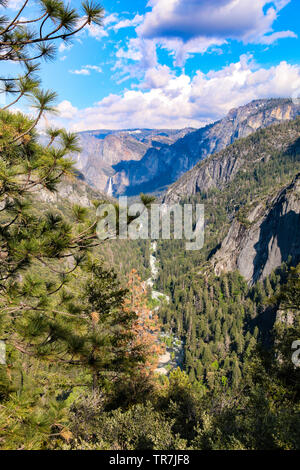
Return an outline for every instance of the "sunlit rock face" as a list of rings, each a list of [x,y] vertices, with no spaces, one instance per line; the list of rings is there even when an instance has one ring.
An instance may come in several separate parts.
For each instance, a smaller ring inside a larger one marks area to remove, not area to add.
[[[291,184],[278,193],[267,205],[262,203],[249,213],[247,219],[251,226],[247,226],[235,219],[219,250],[214,257],[213,261],[216,274],[229,271],[239,270],[249,283],[253,284],[259,280],[265,279],[275,269],[290,258],[296,265],[300,260],[300,174],[298,174]]]

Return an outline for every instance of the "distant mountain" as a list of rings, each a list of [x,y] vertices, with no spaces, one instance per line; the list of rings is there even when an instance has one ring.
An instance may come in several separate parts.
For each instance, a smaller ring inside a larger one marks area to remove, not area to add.
[[[300,112],[300,106],[295,104],[290,99],[271,99],[269,100],[257,100],[239,108],[233,110],[223,119],[198,130],[190,128],[179,130],[159,129],[101,130],[84,131],[80,133],[82,152],[75,157],[76,165],[87,183],[96,189],[104,192],[111,196],[125,195],[134,196],[142,192],[149,193],[158,192],[164,190],[199,162],[210,155],[223,149],[241,137],[245,137],[259,129],[284,120],[294,119]],[[197,191],[197,187],[188,191]]]
[[[134,162],[141,160],[149,149],[160,149],[165,146],[168,146],[194,129],[173,130],[163,129],[157,130],[143,129],[119,130],[96,130],[79,133],[80,137],[82,152],[74,157],[77,169],[81,172],[86,182],[97,190],[103,191],[111,195],[116,195],[124,193],[129,184],[127,176],[123,171],[119,171],[115,166],[121,163],[129,161]]]
[[[165,150],[165,161],[173,162],[173,172],[174,176],[181,172],[181,168],[195,164],[197,160],[201,161],[170,187],[165,196],[165,202],[175,202],[187,196],[193,195],[199,192],[204,192],[214,187],[218,188],[233,178],[243,163],[246,156],[241,153],[235,154],[236,147],[228,147],[238,139],[244,138],[252,134],[258,129],[262,129],[283,121],[291,120],[300,115],[300,106],[295,104],[290,99],[274,99],[270,100],[258,100],[240,108],[231,111],[227,117],[218,122],[190,134]],[[257,148],[257,158],[263,158]],[[224,153],[216,153],[228,146]],[[253,147],[254,152],[256,143],[254,140]],[[214,154],[209,159],[207,156]],[[279,147],[282,142],[278,142]]]

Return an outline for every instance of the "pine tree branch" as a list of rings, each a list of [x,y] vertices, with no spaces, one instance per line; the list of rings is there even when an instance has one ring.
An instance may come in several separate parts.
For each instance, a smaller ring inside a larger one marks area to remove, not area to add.
[[[15,17],[11,22],[4,30],[0,31],[0,35],[4,35],[6,33],[10,30],[11,26],[13,26],[26,6],[28,2],[28,0],[25,0],[25,2],[22,7],[19,11]]]

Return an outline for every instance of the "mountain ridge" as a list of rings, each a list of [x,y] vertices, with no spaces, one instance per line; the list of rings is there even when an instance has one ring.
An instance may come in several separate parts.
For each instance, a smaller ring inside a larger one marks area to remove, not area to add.
[[[257,127],[256,131],[250,133],[249,122],[248,118],[243,121],[242,127],[238,129],[240,135],[237,139],[232,134],[231,138],[232,142],[219,152],[215,152],[204,159],[199,161],[192,169],[187,172],[169,188],[163,198],[165,203],[175,202],[184,197],[193,195],[199,192],[204,192],[214,187],[219,187],[220,180],[224,183],[234,176],[240,167],[240,162],[232,158],[220,160],[220,154],[228,149],[234,149],[234,142],[250,136],[261,129],[267,128],[277,123],[292,120],[300,114],[300,106],[294,103],[290,100],[258,100],[251,103],[255,106],[259,106],[260,110],[258,114],[250,115],[250,122],[253,127]],[[226,118],[230,120],[235,113],[242,114],[242,107],[237,110],[232,110]],[[261,122],[261,113],[265,114],[265,119]],[[220,126],[222,121],[219,121],[216,125]]]

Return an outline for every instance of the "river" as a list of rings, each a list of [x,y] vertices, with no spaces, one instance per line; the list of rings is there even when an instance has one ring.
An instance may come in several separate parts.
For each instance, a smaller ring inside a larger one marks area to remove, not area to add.
[[[183,359],[183,342],[172,334],[162,333],[161,336],[161,341],[167,344],[164,355],[160,356],[158,365],[156,372],[163,375],[168,375],[171,370],[182,365]],[[153,241],[150,247],[150,260],[151,277],[146,282],[147,286],[151,288],[151,297],[161,304],[163,301],[170,302],[169,296],[161,292],[157,291],[153,288],[158,277],[159,273],[159,262],[157,258],[157,242]],[[153,311],[157,311],[161,308],[159,304]]]

